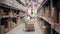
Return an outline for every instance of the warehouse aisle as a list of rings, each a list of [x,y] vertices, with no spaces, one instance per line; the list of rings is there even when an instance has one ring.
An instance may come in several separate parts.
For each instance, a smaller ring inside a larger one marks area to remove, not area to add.
[[[34,24],[35,28],[35,32],[24,32],[25,27],[23,26],[26,24],[22,23],[13,29],[7,33],[5,34],[29,34],[27,33],[32,34],[42,34],[38,24],[36,19]]]

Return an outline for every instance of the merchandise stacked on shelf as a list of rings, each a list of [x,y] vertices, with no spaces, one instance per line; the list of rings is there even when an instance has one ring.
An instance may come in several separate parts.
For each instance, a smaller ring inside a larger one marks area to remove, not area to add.
[[[27,8],[21,0],[17,1],[19,0],[0,0],[0,6],[6,7],[12,9],[18,10],[22,10],[22,11],[26,12],[26,10]],[[20,2],[20,3],[19,4],[19,2]]]
[[[26,14],[25,12],[18,10],[16,10],[4,7],[0,7],[0,27],[1,29],[0,30],[1,34],[5,34],[6,33],[21,23],[22,23],[23,20]],[[21,14],[20,15],[20,13],[21,13]],[[18,23],[18,21],[19,21],[19,22]]]
[[[60,7],[60,0],[47,0],[47,1],[44,0],[40,8],[38,9],[38,14],[37,13],[38,21],[40,23],[41,30],[44,30],[43,26],[46,26],[47,32],[46,34],[49,34],[50,33],[50,34],[60,34],[60,25],[59,22],[60,21],[59,18],[60,18],[59,16],[60,16],[59,12],[60,12],[60,8],[59,7]],[[44,31],[41,31],[44,32]],[[43,23],[43,22],[45,22]],[[50,32],[48,33],[48,32]],[[45,3],[44,3],[45,2]],[[40,19],[39,18],[40,18]],[[42,22],[41,22],[42,21]],[[44,25],[43,25],[44,24]],[[46,31],[46,30],[45,30]],[[45,33],[44,34],[45,34]]]
[[[22,14],[25,15],[27,7],[23,6],[22,2],[21,4],[19,3],[17,2],[19,1],[13,0],[0,0],[0,26],[1,30],[0,28],[0,34],[4,34],[15,27],[16,26],[21,23],[23,19],[20,19],[26,17],[24,16],[24,17],[18,14],[21,12],[25,14]],[[23,8],[24,8],[24,9],[23,10]],[[19,22],[18,23],[18,21],[19,21]]]
[[[4,25],[0,26],[0,34],[5,34],[5,32]]]

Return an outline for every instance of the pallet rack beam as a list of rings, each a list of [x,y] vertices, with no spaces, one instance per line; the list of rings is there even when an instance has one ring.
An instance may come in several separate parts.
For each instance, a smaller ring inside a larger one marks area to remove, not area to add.
[[[3,7],[8,8],[14,10],[18,10],[26,13],[26,12],[20,9],[10,6],[6,5],[7,4],[0,3],[0,7]]]
[[[7,4],[0,3],[0,6],[3,7],[11,9],[18,10],[20,9],[16,8],[15,8],[11,6],[5,5]]]
[[[24,6],[26,5],[20,0],[15,0],[18,2]]]
[[[48,23],[52,26],[52,30],[53,28],[56,32],[60,33],[60,29],[58,28],[54,28],[54,25],[52,21],[51,22],[51,18],[47,18],[43,16],[39,16],[37,14],[37,18],[38,17],[41,19],[42,19]]]
[[[52,30],[53,28],[56,32],[60,33],[59,29],[60,31],[60,28],[54,28],[54,25],[52,21],[52,17],[48,18],[44,17],[46,16],[42,16],[36,15],[41,19],[42,19],[51,25],[51,34],[52,34]],[[41,4],[40,7],[39,6],[38,11],[41,10],[42,7],[45,6],[48,1],[50,1],[49,6],[50,4],[51,9],[50,7],[51,13],[53,10],[52,9],[54,8],[52,8],[54,4],[53,5],[53,1],[57,1],[55,0],[46,0],[42,2],[42,6]],[[59,25],[58,22],[57,24]],[[53,27],[52,28],[52,26],[53,26]]]
[[[28,7],[24,6],[15,0],[11,1],[13,0],[8,0],[10,1],[7,0],[3,1],[5,0],[0,0],[0,6],[6,7],[12,9],[18,10],[22,10],[22,11],[26,12],[27,8]]]
[[[43,2],[42,3],[39,7],[38,10],[40,10],[48,0],[47,0]]]

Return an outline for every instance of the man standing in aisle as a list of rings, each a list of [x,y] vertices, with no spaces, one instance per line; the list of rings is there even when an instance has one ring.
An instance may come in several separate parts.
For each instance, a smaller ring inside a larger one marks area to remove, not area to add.
[[[27,15],[24,19],[25,23],[28,23],[30,21],[30,17]]]

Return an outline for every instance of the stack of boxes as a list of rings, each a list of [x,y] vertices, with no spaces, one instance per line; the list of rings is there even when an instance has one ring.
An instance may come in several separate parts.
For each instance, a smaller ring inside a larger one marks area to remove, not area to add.
[[[46,18],[49,18],[50,16],[50,8],[51,7],[47,6],[45,8],[45,14]]]
[[[25,23],[25,27],[27,30],[31,30],[30,31],[35,29],[34,26],[34,22],[30,21],[27,23]]]
[[[52,18],[53,18],[53,23],[57,23],[57,9],[58,8],[54,7],[54,10]]]
[[[6,33],[12,29],[19,24],[23,22],[23,18],[27,15],[23,12],[20,12],[20,15],[19,13],[17,17],[17,14],[13,11],[15,10],[11,10],[9,11],[8,9],[0,8],[0,16],[1,20],[0,24],[1,22],[0,29],[1,27],[0,32],[1,34],[5,34]],[[8,11],[8,15],[6,15],[7,11]],[[4,11],[5,9],[6,11],[6,12]],[[4,16],[4,17],[3,18],[3,16]],[[19,21],[19,22],[18,23],[18,21]],[[3,25],[4,25],[4,26],[3,27]]]
[[[0,25],[0,34],[5,34],[5,29],[3,24],[1,27]]]

